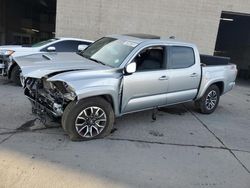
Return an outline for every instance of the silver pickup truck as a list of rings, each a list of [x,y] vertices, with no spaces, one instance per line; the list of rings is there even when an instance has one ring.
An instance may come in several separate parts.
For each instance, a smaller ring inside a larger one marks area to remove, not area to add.
[[[99,39],[82,52],[80,55],[83,56],[81,70],[67,67],[58,70],[54,67],[39,68],[39,70],[35,70],[30,67],[24,68],[23,72],[25,79],[24,93],[30,100],[33,106],[33,112],[40,113],[45,113],[53,117],[61,117],[62,128],[67,132],[71,140],[86,140],[103,137],[109,134],[112,129],[115,117],[121,116],[125,114],[150,109],[191,101],[195,101],[202,113],[209,114],[215,110],[219,102],[220,96],[232,89],[235,84],[237,72],[236,65],[229,63],[229,59],[210,56],[206,56],[200,55],[195,45],[189,43],[179,42],[173,39],[164,39],[153,35],[132,34],[128,35],[113,35]]]

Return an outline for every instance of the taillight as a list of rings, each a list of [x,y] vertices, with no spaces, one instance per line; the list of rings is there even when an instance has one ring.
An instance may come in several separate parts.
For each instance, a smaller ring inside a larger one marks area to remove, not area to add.
[[[236,65],[231,65],[230,68],[232,70],[237,70],[237,69]]]
[[[237,67],[234,63],[233,65],[230,65],[230,70],[234,71],[234,72],[236,76],[238,72]]]

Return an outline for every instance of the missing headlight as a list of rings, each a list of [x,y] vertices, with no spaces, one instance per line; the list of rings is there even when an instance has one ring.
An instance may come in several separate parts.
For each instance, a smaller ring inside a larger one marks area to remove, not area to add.
[[[56,89],[63,94],[67,93],[67,91],[64,85],[63,86],[63,82],[55,81],[57,82],[49,82],[51,89]]]
[[[59,91],[63,94],[64,98],[68,99],[69,100],[74,100],[76,96],[76,95],[73,88],[66,83],[64,82],[55,81],[57,82],[53,82],[53,84],[56,88]]]
[[[63,95],[66,99],[73,101],[75,99],[76,95],[74,92],[69,92],[71,93],[67,93]]]

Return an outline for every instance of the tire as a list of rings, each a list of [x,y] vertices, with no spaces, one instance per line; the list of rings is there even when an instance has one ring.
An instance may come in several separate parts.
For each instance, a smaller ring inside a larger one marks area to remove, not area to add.
[[[73,101],[69,103],[65,109],[63,113],[63,115],[61,121],[62,127],[65,132],[68,133],[68,129],[67,131],[65,124],[66,118],[66,116],[67,118],[72,109],[76,104],[76,101]]]
[[[10,77],[11,81],[15,83],[16,85],[21,86],[20,74],[20,70],[21,71],[19,66],[17,65],[15,66],[14,66],[12,70],[10,75],[12,75]]]
[[[202,98],[197,101],[196,104],[199,108],[201,113],[206,114],[210,114],[214,112],[218,105],[220,97],[220,92],[219,88],[215,85],[211,85],[206,91],[202,97]]]
[[[114,113],[111,104],[104,99],[100,97],[91,97],[93,98],[84,99],[77,102],[73,101],[69,103],[65,110],[63,114],[62,121],[62,126],[63,128],[69,136],[72,141],[84,141],[93,139],[102,138],[108,135],[111,131],[113,127],[114,121]]]

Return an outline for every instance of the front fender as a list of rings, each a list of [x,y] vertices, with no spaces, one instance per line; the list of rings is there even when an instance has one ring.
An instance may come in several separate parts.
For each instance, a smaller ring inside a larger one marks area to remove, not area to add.
[[[100,73],[98,78],[98,75],[89,77],[81,78],[79,80],[79,77],[74,78],[74,75],[71,76],[71,79],[64,79],[59,76],[48,78],[47,81],[55,82],[60,81],[58,82],[63,82],[70,86],[76,95],[77,101],[81,100],[82,99],[97,96],[103,96],[101,95],[109,96],[110,100],[111,98],[114,110],[116,116],[119,116],[120,112],[119,113],[120,97],[120,91],[122,76],[120,75],[109,77],[100,76]],[[63,75],[64,73],[60,74]]]
[[[119,116],[120,95],[121,87],[121,82],[123,77],[121,71],[116,69],[109,70],[103,69],[105,70],[98,70],[80,71],[64,73],[58,74],[47,79],[47,81],[56,82],[63,82],[69,85],[76,95],[77,100],[80,101],[79,100],[91,97],[98,96],[106,95],[110,99],[112,99],[112,102],[114,110],[116,116]]]
[[[107,96],[111,97],[115,115],[118,116],[119,116],[120,112],[119,111],[119,106],[120,102],[119,98],[119,90],[118,90],[112,86],[106,85],[102,85],[104,86],[99,86],[87,88],[83,88],[75,91],[77,97],[77,101],[79,101],[86,98],[100,96]],[[71,86],[72,88],[72,85]]]

